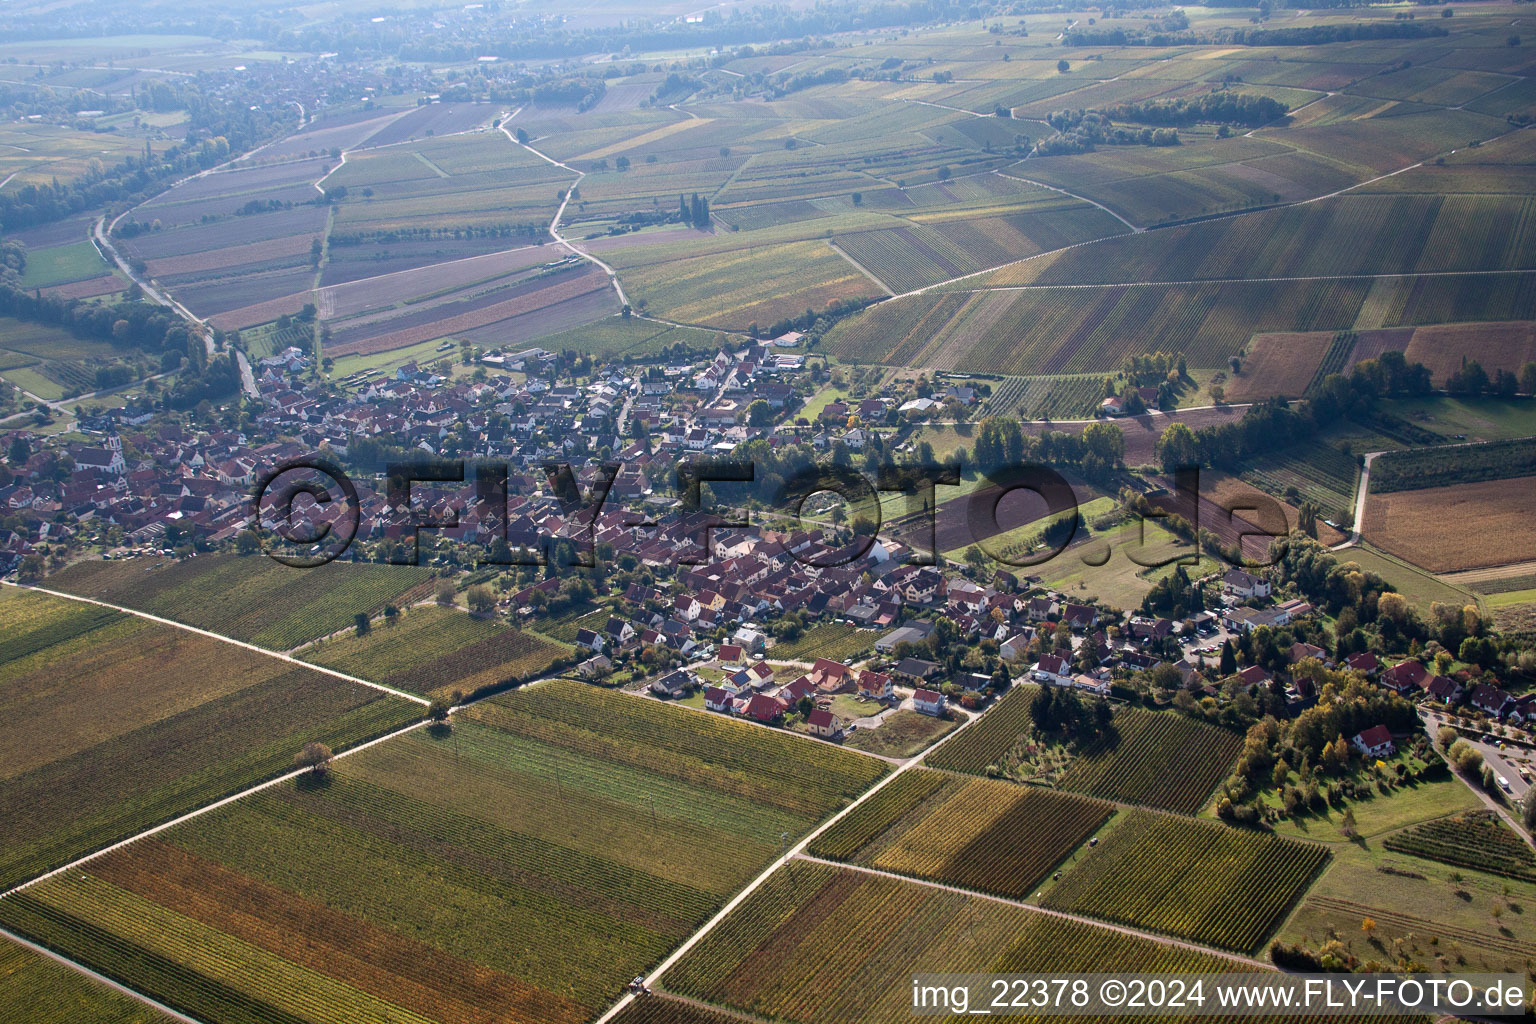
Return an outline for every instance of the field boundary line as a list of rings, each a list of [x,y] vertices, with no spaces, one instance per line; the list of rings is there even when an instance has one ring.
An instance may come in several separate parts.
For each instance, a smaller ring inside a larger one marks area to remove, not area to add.
[[[272,650],[170,619],[92,598],[85,597],[38,586],[19,583],[9,580],[0,580],[6,586],[45,594],[62,599],[90,604],[111,609],[122,613],[190,632],[334,677],[355,684],[371,688],[425,707],[432,703],[426,698],[319,665],[304,661],[285,653]]]
[[[922,752],[901,764],[807,834],[792,847],[772,862],[644,977],[646,984],[652,986],[658,984],[660,978],[776,872],[828,830],[908,770],[921,766],[929,754],[965,731],[968,726],[982,719],[984,715],[976,715],[968,719]],[[607,1024],[636,998],[634,993],[627,993],[591,1024]]]
[[[291,770],[267,780],[258,783],[173,818],[78,858],[0,893],[0,899],[4,899],[68,871],[73,870],[110,853],[185,823],[193,819],[304,775],[312,770],[306,767]],[[334,755],[332,761],[342,759],[426,726],[428,721],[422,719],[357,745]]]
[[[509,128],[510,121],[525,108],[521,106],[502,117],[498,129],[514,144],[555,166],[575,174],[577,178],[564,190],[561,202],[548,227],[548,233],[556,242],[578,257],[594,264],[606,273],[614,290],[622,305],[630,305],[623,290],[616,270],[606,262],[576,246],[559,233],[559,225],[573,192],[578,189],[587,174],[538,150],[528,143],[520,142]]]
[[[826,241],[830,248],[841,256],[864,276],[890,296],[895,296],[894,290],[882,281],[870,270],[858,262],[847,252],[830,239]]]
[[[1274,965],[1240,954],[1159,933],[1088,916],[1032,904],[987,893],[856,864],[839,862],[816,856],[802,853],[796,859],[887,878],[1005,905],[1097,928],[1110,930],[1151,941],[1209,955],[1219,956],[1247,966],[1275,972]]]
[[[146,1005],[167,1016],[184,1024],[203,1024],[197,1019],[186,1015],[156,1000],[65,956],[14,933],[0,926],[0,936],[58,963],[122,994]]]
[[[994,172],[1000,176],[1020,181],[1053,191],[1091,205],[1107,213],[1130,229],[1133,234],[1145,233],[1148,229],[1137,225],[1100,202],[1091,199],[1071,192],[1065,189],[1036,180],[1023,177],[1016,174],[1008,174],[1005,169],[1001,168]]]

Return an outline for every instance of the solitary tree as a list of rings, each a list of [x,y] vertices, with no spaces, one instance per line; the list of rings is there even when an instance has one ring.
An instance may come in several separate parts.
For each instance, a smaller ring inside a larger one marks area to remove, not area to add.
[[[436,723],[443,723],[447,721],[449,717],[449,704],[445,701],[441,699],[435,699],[430,703],[428,711],[428,717],[431,722]]]
[[[370,631],[371,625],[369,617],[366,612],[358,612],[354,617],[354,625],[356,636],[362,636],[366,634]]]
[[[452,605],[454,601],[456,591],[452,580],[444,579],[438,583],[436,591],[436,600],[439,605],[446,606]]]
[[[302,768],[309,769],[314,775],[323,776],[328,771],[333,755],[331,748],[323,743],[315,742],[309,742],[295,756],[295,763]]]

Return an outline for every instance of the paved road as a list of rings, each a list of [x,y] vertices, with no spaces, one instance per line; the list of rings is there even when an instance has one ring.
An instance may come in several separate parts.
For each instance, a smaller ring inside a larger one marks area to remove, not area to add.
[[[1520,803],[1531,787],[1519,774],[1520,762],[1531,762],[1533,752],[1509,743],[1503,751],[1498,749],[1499,740],[1465,736],[1483,755],[1485,763],[1494,770],[1495,774],[1503,776],[1510,785],[1509,802],[1497,798],[1484,789],[1479,778],[1470,778],[1453,769],[1453,773],[1488,807],[1500,815],[1515,833],[1529,844],[1536,845],[1531,836],[1523,827],[1520,818]],[[1429,735],[1433,737],[1447,720],[1445,715],[1430,708],[1420,708],[1420,716]]]
[[[1336,551],[1360,544],[1363,519],[1368,490],[1371,465],[1377,457],[1386,453],[1380,452],[1372,452],[1364,455],[1363,462],[1357,489],[1354,511],[1354,523],[1349,539],[1331,549]]]

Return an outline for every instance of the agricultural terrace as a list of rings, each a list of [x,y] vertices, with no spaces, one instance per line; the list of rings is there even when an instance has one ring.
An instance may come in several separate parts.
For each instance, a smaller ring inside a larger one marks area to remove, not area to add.
[[[170,1024],[171,1018],[132,998],[87,978],[78,972],[12,941],[0,939],[0,1002],[14,1019],[43,1024]]]
[[[915,965],[932,972],[1017,973],[1082,970],[1084,964],[1111,964],[1126,972],[1223,970],[1231,964],[1213,955],[1039,913],[1031,909],[888,877],[797,859],[773,875],[663,977],[668,990],[769,1019],[818,1024],[894,1023],[911,1019],[911,973]]]
[[[812,842],[811,854],[1016,899],[1026,898],[1049,872],[1104,824],[1114,810],[1108,803],[1034,787],[1018,787],[992,780],[960,778],[926,770],[907,772]]]
[[[276,786],[0,901],[3,922],[202,1020],[378,1020],[582,1022],[615,999],[630,977],[654,964],[782,849],[781,833],[800,834],[884,773],[883,763],[834,748],[573,683],[555,682],[491,699],[457,716],[452,730],[418,730],[338,762],[326,776]]]
[[[0,600],[0,701],[6,725],[0,732],[0,816],[10,839],[0,860],[0,885],[7,887],[291,767],[295,752],[308,741],[323,742],[338,750],[419,718],[420,708],[396,697],[201,636],[92,605],[6,588]]]
[[[548,640],[531,631],[509,628],[495,621],[477,618],[461,610],[434,606],[413,608],[400,617],[383,619],[364,635],[344,634],[303,651],[304,660],[432,698],[449,698],[456,691],[467,694],[479,688],[514,681],[527,681],[544,673],[554,662],[571,655],[571,647]]]
[[[1536,529],[1529,516],[1530,496],[1536,478],[1522,477],[1378,494],[1374,490],[1368,495],[1363,523],[1363,537],[1384,550],[1436,573],[1536,559]],[[1487,541],[1491,537],[1499,537],[1498,548],[1490,548]]]
[[[335,561],[313,569],[295,569],[261,556],[210,555],[179,561],[170,558],[80,562],[49,578],[51,588],[132,608],[283,652],[352,626],[357,613],[378,614],[390,603],[400,606],[426,596],[430,572],[418,567]]]
[[[1198,811],[1238,754],[1241,736],[1173,714],[1122,706],[1115,711],[1110,733],[1075,754],[1058,782],[1060,788],[1123,803],[1133,803],[1187,813]],[[994,768],[1004,772],[1034,758],[1046,743],[1037,737],[1030,710],[1038,686],[1017,686],[976,723],[934,753],[926,762],[933,767],[980,775]]]
[[[1097,848],[1082,853],[1076,865],[1045,895],[1045,905],[1165,933],[1240,953],[1255,954],[1304,892],[1329,857],[1324,847],[1206,821],[1133,809],[1117,821]],[[1198,870],[1180,870],[1175,865],[1198,865]]]

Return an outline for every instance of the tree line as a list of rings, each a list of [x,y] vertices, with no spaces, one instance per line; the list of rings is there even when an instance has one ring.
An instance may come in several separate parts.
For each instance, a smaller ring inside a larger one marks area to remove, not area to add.
[[[1197,123],[1230,124],[1253,128],[1270,123],[1286,115],[1290,109],[1289,105],[1264,96],[1234,93],[1222,90],[1204,94],[1198,97],[1125,104],[1107,109],[1106,113],[1114,119],[1154,125],[1189,125]]]

